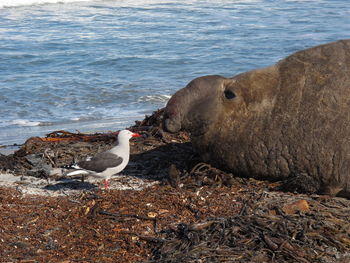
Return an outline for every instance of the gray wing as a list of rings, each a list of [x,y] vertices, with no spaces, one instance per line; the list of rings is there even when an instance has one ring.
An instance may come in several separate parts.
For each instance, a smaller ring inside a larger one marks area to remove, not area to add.
[[[123,160],[124,159],[119,156],[108,152],[105,152],[97,154],[88,161],[82,161],[76,164],[79,166],[79,167],[88,170],[98,173],[102,172],[108,168],[113,167],[115,167],[121,164]]]

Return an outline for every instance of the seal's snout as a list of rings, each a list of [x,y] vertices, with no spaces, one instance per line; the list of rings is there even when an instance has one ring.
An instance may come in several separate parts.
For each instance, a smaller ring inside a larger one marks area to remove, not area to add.
[[[175,119],[170,117],[166,117],[164,121],[164,125],[167,131],[174,133],[174,132],[178,132],[181,128],[181,123]]]

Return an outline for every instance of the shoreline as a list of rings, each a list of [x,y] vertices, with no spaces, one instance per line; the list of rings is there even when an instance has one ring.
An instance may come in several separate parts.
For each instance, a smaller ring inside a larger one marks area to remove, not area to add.
[[[2,134],[0,137],[0,152],[2,147],[10,147],[14,145],[23,145],[28,138],[35,137],[45,137],[46,135],[59,130],[64,130],[73,132],[92,133],[106,133],[124,128],[132,125],[136,121],[143,118],[145,115],[138,114],[127,117],[123,117],[112,119],[111,118],[100,120],[99,119],[93,120],[81,120],[77,121],[52,123],[49,125],[27,126],[14,126],[12,127],[8,126],[2,128]]]
[[[0,155],[3,154],[1,155],[5,155],[7,156],[15,153],[15,151],[19,150],[22,145],[1,145],[0,148]]]
[[[30,137],[21,145],[9,145],[0,147],[0,186],[13,188],[25,195],[58,196],[67,196],[76,194],[83,190],[92,191],[98,190],[100,185],[98,179],[92,178],[86,178],[82,181],[81,177],[70,178],[65,175],[66,172],[61,167],[71,164],[75,160],[84,159],[88,156],[93,155],[100,151],[109,149],[116,141],[116,132],[98,133],[84,133],[59,130],[48,134],[44,137]],[[132,156],[124,175],[117,175],[112,178],[110,188],[113,190],[141,190],[158,183],[157,174],[154,179],[145,177],[147,176],[138,175],[137,163],[133,162]],[[143,134],[147,133],[150,128],[153,124],[159,125],[163,109],[155,111],[150,117],[146,116],[143,121],[135,121],[136,125],[126,128],[132,130],[142,130]],[[144,142],[144,138],[136,142],[131,142],[131,148],[141,142],[141,149],[131,149],[131,155],[143,154],[145,148],[150,149],[159,146],[160,141],[152,145]],[[60,153],[60,157],[53,161],[57,153]]]

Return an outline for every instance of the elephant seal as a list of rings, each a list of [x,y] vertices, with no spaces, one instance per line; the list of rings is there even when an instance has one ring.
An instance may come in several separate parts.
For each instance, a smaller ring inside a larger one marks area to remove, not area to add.
[[[184,88],[176,92],[167,103],[164,113],[164,127],[171,132],[176,132],[182,129],[189,131],[194,150],[198,152],[203,160],[219,168],[229,171],[238,176],[253,177],[258,179],[283,180],[302,176],[315,186],[315,192],[350,197],[350,39],[318,46],[294,53],[272,66],[243,73],[230,78],[219,76],[204,76],[193,80]],[[302,179],[301,185],[309,185]]]

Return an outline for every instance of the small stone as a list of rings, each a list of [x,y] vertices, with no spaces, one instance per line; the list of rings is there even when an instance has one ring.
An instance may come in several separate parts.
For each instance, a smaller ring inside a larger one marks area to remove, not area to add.
[[[42,160],[42,154],[29,154],[31,155],[27,155],[25,158],[28,162],[34,166],[40,165],[43,161]]]
[[[155,218],[158,214],[155,212],[148,212],[147,216],[148,214],[148,217],[153,218]]]

